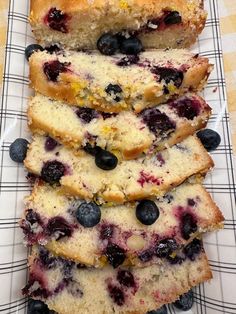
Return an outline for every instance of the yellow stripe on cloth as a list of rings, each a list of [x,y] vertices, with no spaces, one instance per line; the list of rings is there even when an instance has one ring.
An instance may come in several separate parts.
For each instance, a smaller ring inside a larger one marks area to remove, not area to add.
[[[1,87],[3,75],[4,58],[5,54],[6,35],[7,29],[7,12],[9,1],[7,0],[0,0],[0,87]]]

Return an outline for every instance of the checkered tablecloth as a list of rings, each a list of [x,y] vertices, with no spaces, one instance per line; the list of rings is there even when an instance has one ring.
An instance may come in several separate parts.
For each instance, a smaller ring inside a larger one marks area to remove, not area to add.
[[[235,215],[236,211],[235,200],[236,193],[228,119],[228,113],[226,109],[226,99],[224,73],[222,61],[221,37],[219,27],[219,12],[222,17],[222,36],[225,55],[225,63],[228,85],[229,108],[235,117],[236,80],[234,71],[236,59],[236,38],[233,37],[236,32],[236,16],[228,16],[236,11],[236,0],[205,0],[209,15],[205,30],[196,44],[194,49],[210,59],[215,64],[215,68],[209,79],[209,83],[204,92],[204,96],[213,109],[213,114],[209,123],[209,127],[215,129],[221,134],[222,142],[216,151],[211,153],[216,165],[214,171],[208,175],[205,184],[216,202],[223,211],[226,219],[224,231],[207,235],[204,240],[214,277],[210,284],[201,285],[194,290],[195,302],[193,310],[188,314],[236,314],[236,242]],[[0,281],[2,285],[0,292],[0,314],[25,314],[27,301],[20,293],[21,287],[25,284],[27,276],[27,252],[22,243],[22,233],[17,224],[23,208],[23,196],[29,194],[30,187],[25,178],[25,173],[22,166],[12,162],[9,157],[9,145],[17,137],[27,137],[26,111],[28,98],[30,94],[28,86],[28,65],[24,56],[24,49],[33,39],[27,20],[30,0],[11,0],[8,21],[8,29],[4,20],[7,16],[8,0],[0,0],[0,45],[4,46],[6,32],[8,36],[8,43],[6,51],[6,62],[0,61],[5,70],[2,95],[0,127],[1,134],[0,139],[0,239]],[[236,116],[234,122],[232,118],[232,127],[235,127],[234,133],[236,150]],[[177,313],[170,305],[169,314]]]

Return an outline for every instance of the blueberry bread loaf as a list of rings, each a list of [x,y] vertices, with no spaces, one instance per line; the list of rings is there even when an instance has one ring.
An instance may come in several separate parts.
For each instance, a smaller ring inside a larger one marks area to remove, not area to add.
[[[198,184],[183,184],[163,197],[155,200],[143,200],[139,202],[129,203],[125,205],[109,207],[105,206],[99,206],[94,202],[86,202],[82,200],[67,197],[61,193],[60,187],[53,187],[39,181],[35,186],[33,192],[25,201],[26,208],[21,224],[27,245],[40,244],[46,245],[50,251],[83,264],[102,267],[109,262],[114,268],[124,263],[142,266],[146,263],[161,263],[166,256],[166,247],[170,245],[168,255],[172,254],[190,241],[200,233],[219,229],[223,227],[223,217],[219,209],[204,188]]]
[[[51,54],[45,51],[38,51],[32,54],[29,60],[30,66],[30,74],[31,86],[38,92],[57,100],[61,100],[73,105],[92,108],[105,112],[119,112],[123,110],[130,109],[139,112],[148,107],[155,106],[190,91],[197,91],[203,88],[212,69],[207,58],[201,57],[186,50],[153,50],[144,52],[137,56],[127,56],[118,54],[114,56],[105,56],[101,55],[96,52],[83,52],[61,51]]]
[[[160,106],[143,110],[139,115],[131,111],[124,111],[117,114],[112,114],[99,112],[89,108],[68,107],[65,103],[58,102],[38,94],[29,102],[28,115],[29,127],[35,133],[49,135],[64,144],[76,150],[89,144],[93,147],[98,146],[109,151],[120,151],[122,159],[133,159],[144,153],[148,153],[164,149],[165,147],[174,145],[201,128],[205,127],[211,113],[211,109],[202,98],[196,95],[188,95]]]
[[[181,295],[200,283],[212,279],[212,274],[206,256],[202,247],[201,241],[197,240],[194,242],[190,243],[188,248],[183,251],[177,262],[172,262],[166,261],[162,267],[151,266],[142,268],[129,268],[125,267],[114,269],[108,266],[102,269],[86,268],[80,264],[76,264],[60,257],[54,256],[42,247],[35,248],[33,255],[29,259],[29,265],[30,267],[28,284],[24,287],[23,292],[26,295],[43,301],[47,304],[49,308],[61,314],[82,314],[86,313],[109,314],[113,313],[122,314],[146,314],[146,312],[160,307],[164,304],[173,302]]]
[[[160,152],[134,160],[122,161],[117,163],[116,156],[98,147],[91,149],[91,153],[95,151],[93,156],[81,151],[79,156],[74,154],[73,151],[61,145],[48,145],[48,138],[36,134],[33,141],[29,147],[25,163],[26,168],[31,172],[39,176],[45,181],[52,184],[60,181],[62,187],[66,193],[78,196],[84,199],[96,199],[100,201],[104,200],[110,202],[122,203],[126,201],[141,199],[152,196],[162,195],[175,186],[180,184],[189,177],[198,173],[205,173],[213,166],[213,162],[210,156],[196,137],[192,136],[189,137],[179,144]]]
[[[57,0],[51,1],[31,0],[31,5],[30,22],[36,39],[43,45],[59,44],[67,48],[80,49],[96,49],[98,40],[106,34],[114,35],[113,45],[114,49],[118,46],[117,42],[128,37],[140,39],[145,48],[188,47],[195,42],[198,35],[202,30],[205,24],[206,17],[206,13],[203,8],[203,0],[164,0],[160,1],[152,0],[95,0],[91,1],[87,0]]]

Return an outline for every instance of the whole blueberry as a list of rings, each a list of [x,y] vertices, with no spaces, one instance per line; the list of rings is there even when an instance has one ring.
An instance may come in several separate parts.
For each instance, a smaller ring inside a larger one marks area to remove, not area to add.
[[[219,134],[215,131],[210,129],[205,129],[198,132],[197,133],[198,138],[200,139],[202,143],[206,150],[210,152],[211,151],[215,150],[220,144],[221,142],[221,138]]]
[[[110,84],[106,87],[105,92],[108,94],[113,97],[116,102],[119,102],[120,101],[122,97],[121,96],[122,92],[123,92],[121,87],[119,85],[115,84]]]
[[[126,257],[124,249],[115,244],[109,243],[104,253],[108,260],[109,264],[116,268],[122,264],[125,260]]]
[[[189,213],[185,213],[181,218],[181,227],[180,225],[181,233],[182,237],[186,240],[188,240],[189,239],[191,234],[195,233],[197,230],[197,223],[195,218]]]
[[[28,303],[28,314],[49,314],[49,310],[46,304],[41,301],[37,300],[30,299]]]
[[[193,296],[193,292],[191,289],[190,291],[180,296],[179,300],[178,300],[172,304],[175,306],[175,307],[183,311],[187,311],[191,309],[193,305],[194,301]]]
[[[125,38],[121,41],[120,45],[120,49],[121,53],[129,55],[136,55],[140,53],[143,49],[142,43],[141,42],[138,38],[134,37],[129,37],[131,38]]]
[[[178,24],[182,22],[182,18],[178,11],[173,11],[169,13],[168,13],[164,19],[164,23],[167,25]]]
[[[76,211],[76,217],[78,221],[83,227],[88,228],[94,227],[96,225],[100,222],[101,216],[101,211],[99,206],[93,202],[88,203],[84,202],[80,204],[80,205]]]
[[[101,54],[106,55],[112,55],[116,53],[116,52],[119,48],[119,44],[118,40],[116,36],[109,33],[105,33],[107,34],[103,34],[98,40],[97,43],[97,47]]]
[[[155,249],[156,256],[161,258],[165,258],[172,254],[176,249],[177,251],[178,246],[175,239],[170,238],[166,238],[158,242]]]
[[[116,168],[118,163],[118,161],[117,157],[113,154],[103,149],[100,149],[95,155],[95,162],[97,167],[103,170],[112,170]]]
[[[148,200],[144,200],[140,202],[139,203],[136,208],[136,216],[137,218],[142,224],[147,225],[152,225],[158,218],[160,214],[159,210],[157,206],[154,201]]]
[[[28,46],[25,49],[25,56],[28,61],[29,59],[34,52],[39,51],[43,51],[44,49],[43,47],[37,44],[32,44]]]
[[[150,311],[146,313],[148,314],[167,314],[168,312],[167,313],[167,309],[166,305],[163,305],[162,307],[156,310]]]
[[[46,182],[51,184],[58,183],[65,172],[65,167],[61,162],[54,160],[56,161],[49,161],[44,164],[42,169],[41,172],[41,178]]]
[[[26,157],[28,145],[30,143],[25,139],[21,138],[17,138],[10,146],[9,151],[10,158],[14,161],[20,163],[22,163]]]

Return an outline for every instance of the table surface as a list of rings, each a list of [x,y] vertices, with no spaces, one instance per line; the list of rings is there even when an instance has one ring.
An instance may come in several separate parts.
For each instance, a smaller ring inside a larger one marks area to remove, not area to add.
[[[230,0],[220,0],[219,2],[221,18],[220,20],[221,26],[221,30],[223,47],[224,65],[226,78],[226,82],[228,98],[228,106],[230,114],[230,118],[232,134],[233,146],[235,155],[236,157],[236,1]],[[7,29],[7,16],[8,10],[9,0],[0,0],[0,83],[1,85],[3,71],[4,61],[4,57],[5,45]]]

